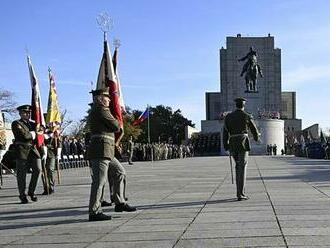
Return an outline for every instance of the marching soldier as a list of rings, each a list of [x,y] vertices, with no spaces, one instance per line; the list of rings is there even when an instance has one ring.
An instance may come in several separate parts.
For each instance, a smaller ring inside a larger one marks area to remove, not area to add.
[[[115,212],[130,211],[136,211],[136,208],[129,206],[124,199],[124,192],[126,176],[125,170],[118,160],[115,157],[115,146],[114,133],[120,130],[117,120],[112,116],[109,108],[110,100],[110,96],[107,89],[100,89],[98,90],[92,91],[93,97],[93,104],[88,119],[90,134],[90,142],[87,153],[92,171],[92,180],[89,207],[89,221],[97,221],[110,220],[111,216],[103,214],[101,207],[102,190],[106,182],[108,175],[108,169],[110,171],[113,182],[113,192],[115,204]]]
[[[41,170],[41,155],[35,145],[34,140],[36,136],[35,128],[35,124],[32,122],[30,122],[31,110],[31,105],[21,105],[17,109],[21,118],[17,120],[12,123],[12,131],[14,135],[15,139],[14,143],[15,147],[16,157],[17,181],[18,185],[19,197],[22,204],[28,203],[25,190],[26,190],[26,175],[30,164],[32,169],[32,173],[30,182],[28,190],[28,194],[32,201],[36,202],[38,198],[34,195]]]
[[[226,116],[225,119],[223,133],[223,139],[224,149],[230,152],[234,159],[236,164],[236,177],[237,197],[238,201],[249,199],[245,194],[246,168],[248,160],[248,153],[250,150],[250,144],[248,134],[249,129],[252,133],[255,141],[259,141],[259,134],[256,125],[255,125],[251,115],[244,111],[246,99],[242,98],[236,98],[235,100],[237,109]]]

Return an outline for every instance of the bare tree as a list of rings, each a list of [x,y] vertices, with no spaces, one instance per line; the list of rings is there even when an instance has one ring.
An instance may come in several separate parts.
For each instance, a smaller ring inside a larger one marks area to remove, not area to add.
[[[63,133],[73,122],[73,120],[69,119],[68,115],[67,117],[68,112],[67,109],[63,109],[63,111],[61,111],[61,132]]]
[[[73,136],[77,138],[83,138],[84,136],[84,131],[86,123],[85,121],[82,120],[74,122],[67,133],[70,135],[68,136]]]
[[[0,110],[3,112],[10,113],[8,114],[13,115],[15,112],[17,104],[13,99],[14,97],[14,93],[10,91],[6,90],[0,89]]]

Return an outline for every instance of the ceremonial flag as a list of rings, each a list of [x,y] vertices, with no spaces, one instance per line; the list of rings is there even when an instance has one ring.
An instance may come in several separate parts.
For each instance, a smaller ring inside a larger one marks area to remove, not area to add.
[[[6,150],[6,136],[5,123],[4,116],[0,108],[0,159],[1,157],[1,150]]]
[[[114,70],[117,80],[119,96],[119,101],[121,108],[122,112],[126,112],[123,96],[121,88],[121,85],[119,77],[118,68],[117,63],[118,65],[118,49],[116,46],[112,59]]]
[[[50,127],[52,131],[54,131],[59,128],[61,121],[61,115],[58,103],[57,93],[56,91],[55,80],[50,68],[48,69],[49,75],[49,80],[50,86],[49,90],[48,103],[46,119],[46,123],[48,127]]]
[[[41,125],[45,127],[45,123],[41,102],[40,92],[39,87],[39,83],[37,78],[32,64],[31,59],[28,55],[27,59],[30,77],[32,93],[31,104],[32,107],[31,118],[35,123],[36,127],[36,132],[40,131],[40,129]],[[43,142],[44,138],[43,134],[40,134],[36,133],[36,144],[37,148],[40,148]]]
[[[303,135],[304,134],[301,134],[300,139],[300,146],[301,144],[303,149],[305,146],[305,139]]]
[[[108,87],[110,95],[111,102],[110,103],[110,110],[115,119],[119,122],[119,126],[123,129],[123,120],[121,108],[120,103],[120,98],[118,85],[117,80],[114,69],[109,48],[106,38],[104,40],[104,50],[99,71],[97,82],[96,89],[99,89]],[[122,137],[122,133],[115,133],[116,143]]]
[[[149,108],[148,108],[137,118],[139,119],[136,119],[133,123],[134,127],[136,125],[138,125],[144,121],[145,119],[149,118]]]
[[[313,139],[312,138],[310,131],[308,129],[307,134],[307,143],[311,143]]]
[[[57,159],[55,161],[55,167],[57,172],[57,176],[58,184],[62,183],[61,182],[60,170],[59,161],[59,157],[61,153],[59,146],[59,131],[57,131],[60,127],[61,119],[61,115],[59,107],[56,89],[54,76],[53,75],[50,68],[48,69],[49,83],[50,87],[49,88],[49,92],[48,103],[47,108],[46,123],[50,131],[54,133],[54,139],[56,151],[56,155]],[[49,191],[49,188],[46,189]]]
[[[325,144],[326,142],[326,140],[322,131],[321,129],[320,136],[320,140],[321,144]]]
[[[294,137],[294,144],[298,144],[298,141],[296,137]]]

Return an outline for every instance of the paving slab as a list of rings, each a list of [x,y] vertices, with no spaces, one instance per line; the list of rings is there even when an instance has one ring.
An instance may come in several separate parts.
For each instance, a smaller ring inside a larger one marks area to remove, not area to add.
[[[330,241],[330,195],[330,161],[309,159],[286,156],[269,157],[265,156],[250,156],[247,171],[247,193],[251,198],[247,201],[238,202],[235,196],[235,185],[231,183],[230,171],[227,157],[201,157],[152,162],[135,162],[133,167],[124,163],[128,176],[128,192],[129,203],[138,207],[138,211],[134,213],[115,213],[113,206],[104,208],[104,213],[112,215],[112,220],[104,222],[88,222],[88,205],[91,181],[89,167],[62,170],[62,184],[57,185],[55,194],[48,196],[39,195],[43,190],[40,181],[37,188],[38,202],[21,205],[17,196],[16,181],[13,175],[4,175],[4,185],[0,192],[0,247],[66,247],[183,247],[320,247],[329,247]],[[110,195],[106,185],[106,196]]]

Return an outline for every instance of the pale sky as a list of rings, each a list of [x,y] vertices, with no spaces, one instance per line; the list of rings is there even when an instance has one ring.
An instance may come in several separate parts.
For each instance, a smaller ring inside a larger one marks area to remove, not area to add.
[[[303,119],[303,128],[318,122],[322,128],[330,127],[330,119],[328,103],[330,70],[330,2],[323,0],[277,0],[224,1],[216,0],[151,0],[127,1],[100,0],[96,1],[84,0],[30,1],[2,0],[0,6],[0,52],[1,56],[0,71],[0,87],[14,92],[16,101],[20,104],[29,103],[31,93],[25,50],[28,49],[40,83],[43,105],[46,110],[48,90],[47,67],[51,67],[55,76],[61,108],[66,108],[73,119],[78,120],[84,116],[90,101],[90,82],[96,80],[102,53],[102,44],[103,36],[96,22],[97,15],[102,12],[106,12],[114,19],[114,26],[109,35],[109,42],[118,37],[122,44],[119,51],[119,71],[125,103],[132,108],[143,111],[148,103],[153,106],[161,104],[182,110],[184,116],[192,120],[200,129],[200,121],[205,119],[205,91],[219,91],[219,49],[225,45],[226,36],[235,36],[240,33],[244,36],[265,36],[269,33],[275,37],[275,46],[282,50],[282,90],[297,91],[297,117]]]

